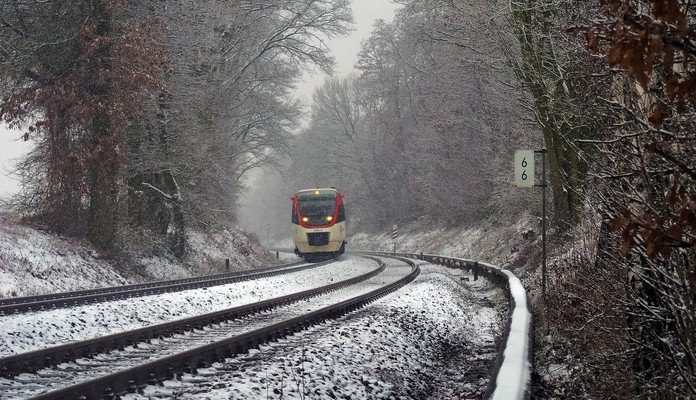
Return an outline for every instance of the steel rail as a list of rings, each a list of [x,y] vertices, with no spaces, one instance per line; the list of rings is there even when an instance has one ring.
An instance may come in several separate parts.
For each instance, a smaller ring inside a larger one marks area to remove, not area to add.
[[[312,312],[245,333],[143,364],[121,371],[32,397],[38,400],[55,400],[68,398],[89,400],[96,399],[111,399],[122,394],[140,392],[147,384],[156,384],[165,379],[174,379],[184,373],[195,373],[196,368],[207,366],[213,363],[246,351],[266,342],[292,334],[308,327],[346,314],[391,293],[414,280],[421,271],[417,264],[405,258],[397,258],[412,266],[411,272],[399,280],[367,293]]]
[[[4,299],[0,303],[0,316],[46,310],[123,299],[163,293],[173,292],[204,287],[208,287],[289,273],[316,267],[327,263],[306,264],[302,263],[294,263],[269,267],[248,271],[242,271],[213,275],[171,280],[166,280],[140,284],[118,286],[69,292]]]
[[[237,271],[218,274],[192,277],[168,280],[160,280],[135,284],[96,288],[73,291],[27,296],[6,298],[0,299],[0,306],[13,305],[27,303],[32,303],[51,300],[78,297],[96,294],[119,292],[120,291],[151,288],[175,284],[201,281],[243,275],[256,272],[263,272],[290,267],[303,263],[299,262],[260,268],[253,270]]]
[[[245,316],[330,292],[355,284],[375,276],[385,270],[385,264],[377,259],[369,256],[370,259],[377,261],[378,267],[370,272],[332,284],[254,303],[182,319],[149,326],[125,332],[121,332],[78,342],[74,342],[0,358],[0,377],[11,378],[22,373],[33,373],[42,368],[46,368],[84,357],[88,357],[122,348],[155,338],[161,338],[201,328],[205,326],[241,318]]]

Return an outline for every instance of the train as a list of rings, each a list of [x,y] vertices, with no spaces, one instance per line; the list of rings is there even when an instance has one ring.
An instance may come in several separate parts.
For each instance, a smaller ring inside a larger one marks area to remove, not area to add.
[[[344,195],[334,188],[315,188],[299,190],[291,197],[292,203],[292,215],[291,220],[295,254],[309,262],[318,261],[324,259],[336,258],[345,252],[347,229],[347,225],[344,204]]]

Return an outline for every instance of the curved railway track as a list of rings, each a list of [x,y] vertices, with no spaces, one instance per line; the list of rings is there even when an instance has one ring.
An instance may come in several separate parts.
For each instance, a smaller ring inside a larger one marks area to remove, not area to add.
[[[377,267],[367,273],[333,284],[256,303],[89,340],[0,358],[0,390],[11,398],[63,399],[68,398],[100,399],[143,390],[144,386],[175,378],[181,374],[248,350],[260,344],[295,332],[330,318],[335,318],[387,294],[412,281],[419,273],[419,267],[408,259],[399,259],[412,267],[409,273],[384,274],[386,264],[378,258],[364,256],[376,262]],[[361,289],[356,292],[355,285],[362,282]]]

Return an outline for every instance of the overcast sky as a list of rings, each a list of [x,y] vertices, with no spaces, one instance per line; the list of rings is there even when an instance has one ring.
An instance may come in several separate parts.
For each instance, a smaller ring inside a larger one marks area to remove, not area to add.
[[[17,188],[16,181],[7,175],[12,167],[12,160],[19,157],[29,150],[29,143],[21,140],[21,133],[17,131],[10,131],[4,124],[0,123],[0,197],[6,197],[10,194],[15,192]]]
[[[399,5],[394,4],[389,0],[352,0],[355,25],[354,29],[348,37],[328,41],[327,44],[331,49],[336,61],[335,76],[343,76],[347,75],[353,71],[353,67],[357,60],[357,55],[360,50],[361,42],[368,38],[377,19],[382,19],[386,21],[391,22],[393,18],[394,12]],[[306,73],[304,82],[298,85],[298,97],[304,98],[307,103],[311,101],[313,89],[321,85],[325,78],[325,75],[320,73]]]
[[[376,19],[391,21],[395,10],[398,6],[389,0],[352,0],[355,24],[355,30],[346,38],[330,40],[327,44],[334,54],[336,61],[336,76],[343,76],[349,74],[357,60],[357,54],[360,49],[361,42],[369,37]],[[12,161],[28,151],[30,143],[21,141],[21,132],[8,130],[4,124],[0,123],[0,197],[5,197],[16,190],[16,182],[8,176],[8,172],[12,167]],[[308,105],[311,100],[313,90],[323,82],[325,77],[322,73],[306,73],[303,81],[298,85],[297,96],[304,99]]]

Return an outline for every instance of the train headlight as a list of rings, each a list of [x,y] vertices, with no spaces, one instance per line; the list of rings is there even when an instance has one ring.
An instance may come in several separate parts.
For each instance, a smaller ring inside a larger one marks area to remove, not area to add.
[[[308,222],[309,220],[309,218],[307,217],[303,217],[302,220],[304,222]]]
[[[326,219],[328,221],[332,221],[333,217],[331,216],[327,216]]]

